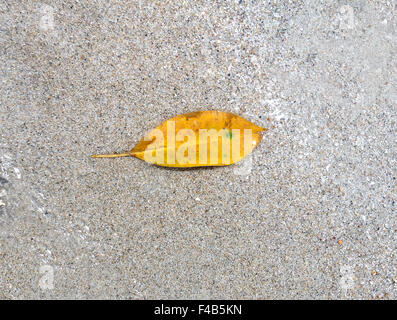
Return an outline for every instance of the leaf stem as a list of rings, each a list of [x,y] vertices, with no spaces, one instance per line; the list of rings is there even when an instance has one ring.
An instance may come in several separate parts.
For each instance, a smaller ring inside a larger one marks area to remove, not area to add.
[[[91,158],[111,158],[124,157],[131,156],[131,154],[129,153],[123,153],[119,154],[111,154],[95,155],[91,155]]]

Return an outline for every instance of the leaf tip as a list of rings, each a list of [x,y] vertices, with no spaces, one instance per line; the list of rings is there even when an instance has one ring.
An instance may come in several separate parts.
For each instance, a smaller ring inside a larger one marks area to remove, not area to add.
[[[264,127],[258,126],[258,132],[262,132],[263,130],[263,132],[268,131],[268,130],[269,129]]]

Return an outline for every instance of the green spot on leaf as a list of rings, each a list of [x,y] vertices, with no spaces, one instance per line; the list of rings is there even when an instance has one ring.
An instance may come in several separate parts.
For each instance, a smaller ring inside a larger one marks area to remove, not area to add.
[[[225,133],[225,137],[230,138],[228,139],[232,139],[233,135],[233,133],[229,130],[228,129]]]

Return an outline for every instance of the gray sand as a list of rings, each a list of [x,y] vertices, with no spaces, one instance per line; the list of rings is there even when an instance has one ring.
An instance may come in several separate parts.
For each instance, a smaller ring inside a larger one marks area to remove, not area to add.
[[[162,298],[343,299],[397,299],[396,143],[397,63],[397,1],[247,1],[27,1],[0,1],[0,260],[0,298],[10,299],[33,298],[102,298],[143,299]],[[239,165],[212,169],[180,170],[159,168],[134,158],[89,159],[91,153],[108,153],[130,150],[150,129],[181,112],[214,109],[233,112],[270,129],[252,156]]]

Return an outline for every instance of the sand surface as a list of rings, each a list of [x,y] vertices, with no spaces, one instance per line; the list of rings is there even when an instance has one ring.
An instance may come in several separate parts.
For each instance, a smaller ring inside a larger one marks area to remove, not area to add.
[[[397,299],[396,133],[397,77],[397,1],[98,1],[10,1],[0,1],[0,298],[111,299],[197,298],[294,299]],[[133,158],[107,159],[89,159],[90,154],[129,151],[149,130],[178,113],[214,109],[233,112],[269,129],[253,155],[237,166],[189,170],[163,169]]]

